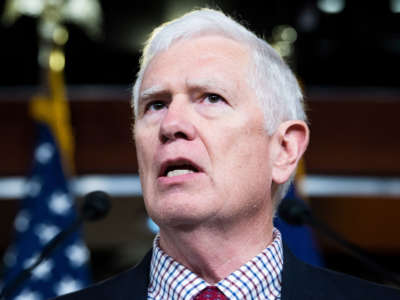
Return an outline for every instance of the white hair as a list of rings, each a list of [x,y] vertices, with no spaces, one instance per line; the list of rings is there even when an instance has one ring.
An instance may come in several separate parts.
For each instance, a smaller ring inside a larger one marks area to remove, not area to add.
[[[265,121],[265,128],[269,135],[273,134],[281,123],[288,120],[306,120],[301,89],[293,73],[277,52],[265,41],[228,16],[217,10],[205,8],[190,12],[176,19],[161,25],[154,30],[145,44],[140,63],[140,69],[133,90],[133,109],[137,117],[138,111],[139,92],[145,71],[152,59],[161,52],[166,50],[175,42],[179,40],[186,40],[195,37],[214,34],[229,38],[242,44],[248,46],[252,60],[250,76],[246,79],[254,90],[261,105]],[[291,181],[285,183],[278,186],[273,196],[276,207],[286,193]]]

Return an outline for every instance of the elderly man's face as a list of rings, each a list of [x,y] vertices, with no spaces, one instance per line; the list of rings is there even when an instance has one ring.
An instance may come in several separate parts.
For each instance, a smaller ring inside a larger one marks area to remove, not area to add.
[[[270,198],[271,189],[270,139],[264,128],[264,119],[254,92],[248,84],[250,58],[247,48],[232,40],[218,36],[204,36],[174,43],[168,50],[157,55],[151,62],[147,69],[140,89],[139,114],[136,120],[134,132],[138,158],[140,175],[146,207],[149,214],[160,226],[190,226],[198,224],[222,224],[270,213],[272,205]]]

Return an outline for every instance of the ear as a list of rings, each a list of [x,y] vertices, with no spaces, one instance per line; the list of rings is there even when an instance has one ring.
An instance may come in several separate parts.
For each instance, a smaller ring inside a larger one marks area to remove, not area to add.
[[[297,120],[292,121],[287,121],[282,123],[272,137],[272,147],[271,151],[272,157],[272,181],[279,184],[286,182],[294,171],[299,160],[305,151],[307,147],[309,139],[309,129],[305,122]]]

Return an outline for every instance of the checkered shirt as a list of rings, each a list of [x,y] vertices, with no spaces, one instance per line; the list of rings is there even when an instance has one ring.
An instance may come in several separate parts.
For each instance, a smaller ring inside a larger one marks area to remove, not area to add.
[[[245,264],[222,280],[215,284],[224,294],[229,300],[260,300],[262,299],[277,300],[281,298],[281,276],[283,265],[283,251],[280,231],[275,228],[273,232],[273,241],[269,246],[256,256]],[[151,263],[150,278],[150,282],[148,290],[148,300],[192,300],[201,291],[205,288],[212,285],[176,261],[165,253],[159,246],[159,236],[156,236],[153,246],[153,253]]]

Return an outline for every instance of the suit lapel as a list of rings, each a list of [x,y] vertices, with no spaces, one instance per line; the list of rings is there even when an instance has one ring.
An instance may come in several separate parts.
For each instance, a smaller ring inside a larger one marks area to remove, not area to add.
[[[147,292],[149,284],[150,270],[150,266],[152,254],[152,251],[150,250],[143,259],[136,267],[131,270],[130,278],[131,284],[131,296],[127,299],[147,300]]]
[[[282,274],[282,281],[281,300],[297,300],[308,299],[306,300],[316,299],[312,295],[311,291],[312,289],[310,285],[309,276],[309,272],[304,263],[298,260],[291,252],[288,248],[287,245],[283,244],[284,254],[284,262]]]

